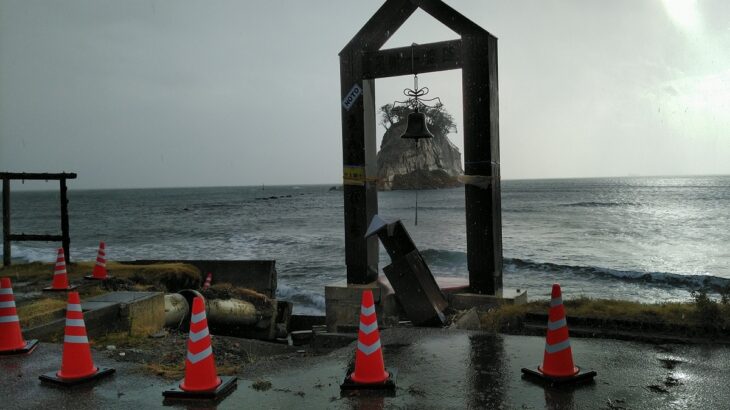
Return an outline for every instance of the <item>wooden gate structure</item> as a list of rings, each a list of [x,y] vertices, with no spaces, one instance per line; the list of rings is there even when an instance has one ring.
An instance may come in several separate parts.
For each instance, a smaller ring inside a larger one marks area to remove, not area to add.
[[[70,244],[67,190],[66,179],[76,179],[77,174],[73,173],[19,173],[1,172],[0,177],[2,181],[3,227],[3,265],[8,267],[11,263],[11,241],[60,241],[64,249],[66,262],[70,264]],[[12,234],[11,229],[10,184],[10,180],[19,180],[23,181],[28,180],[58,180],[60,187],[61,229],[61,235],[38,234]]]
[[[378,237],[364,238],[369,224],[378,211],[377,191],[375,79],[379,78],[456,69],[462,69],[462,89],[463,101],[465,181],[472,176],[489,184],[465,184],[467,255],[470,291],[480,294],[494,295],[502,289],[502,240],[499,139],[497,56],[497,38],[440,0],[387,0],[339,54],[342,103],[343,178],[347,284],[368,284],[378,278]],[[418,7],[458,34],[460,39],[391,49],[380,49],[390,37],[412,14]]]

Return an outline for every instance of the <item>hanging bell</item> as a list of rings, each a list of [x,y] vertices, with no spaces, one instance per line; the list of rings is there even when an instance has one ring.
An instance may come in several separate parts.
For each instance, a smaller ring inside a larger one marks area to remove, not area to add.
[[[416,107],[416,110],[408,115],[407,123],[407,127],[405,131],[401,136],[401,138],[408,139],[413,139],[417,141],[420,139],[429,138],[434,138],[433,134],[428,130],[425,113],[420,113]]]

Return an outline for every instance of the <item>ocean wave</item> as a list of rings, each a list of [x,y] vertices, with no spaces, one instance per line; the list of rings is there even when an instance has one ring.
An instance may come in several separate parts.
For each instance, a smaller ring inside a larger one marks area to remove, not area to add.
[[[246,204],[251,202],[251,200],[246,200],[248,201],[230,202],[207,203],[191,205],[184,207],[184,210],[211,210],[234,209],[238,209]]]
[[[590,201],[586,202],[578,202],[566,204],[562,204],[561,206],[572,207],[619,207],[636,206],[640,206],[643,204],[632,202],[601,202]]]
[[[433,249],[426,249],[420,252],[422,256],[428,264],[431,264],[437,266],[466,266],[467,256],[465,252]]]
[[[704,288],[717,291],[730,285],[730,279],[708,275],[687,275],[665,272],[648,272],[614,269],[601,267],[557,264],[546,262],[537,262],[515,258],[504,258],[505,271],[541,271],[551,273],[564,273],[605,278],[665,285],[684,288],[692,290]]]
[[[325,310],[325,299],[321,292],[316,292],[301,288],[289,286],[280,282],[277,287],[277,298],[284,300],[289,301],[294,303],[294,312],[300,314],[324,314]]]
[[[419,205],[417,209],[427,211],[429,210],[434,211],[464,211],[464,205],[454,206],[437,206]],[[387,211],[401,211],[405,210],[407,211],[411,211],[415,208],[411,206],[407,206],[405,207],[389,207]]]
[[[717,291],[730,286],[730,279],[709,275],[682,274],[665,272],[652,272],[612,269],[603,267],[559,264],[546,262],[539,262],[516,258],[504,258],[504,268],[506,272],[536,272],[553,273],[597,277],[609,280],[619,280],[677,287],[692,290],[704,288]],[[467,257],[466,252],[431,249],[420,252],[428,264],[435,267],[466,268]]]
[[[502,212],[505,213],[533,213],[540,212],[544,211],[540,209],[525,209],[527,208],[520,209],[516,209],[504,208],[503,206]]]
[[[40,262],[55,262],[57,255],[56,248],[51,247],[45,248],[35,248],[11,245],[11,252],[12,262],[17,263]],[[0,252],[0,257],[2,257],[4,253]]]

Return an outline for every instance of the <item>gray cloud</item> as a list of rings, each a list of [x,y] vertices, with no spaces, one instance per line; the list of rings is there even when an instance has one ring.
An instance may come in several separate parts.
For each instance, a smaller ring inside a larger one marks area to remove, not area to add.
[[[0,1],[0,169],[19,171],[78,171],[74,188],[111,187],[334,183],[341,179],[339,67],[337,53],[382,3],[375,1],[241,2],[145,1]],[[700,105],[685,113],[677,108],[669,119],[674,104],[691,102],[705,78],[730,72],[730,57],[716,50],[730,49],[726,23],[716,17],[728,8],[721,2],[702,2],[702,32],[687,34],[673,25],[658,2],[450,1],[453,6],[499,37],[500,114],[503,177],[509,178],[568,177],[635,174],[730,173],[730,149],[727,120],[708,115]],[[454,34],[419,11],[388,43],[388,47],[454,38]],[[424,82],[461,121],[460,72],[423,75]],[[411,81],[407,76],[377,81],[377,104],[392,102]],[[677,166],[681,152],[691,152],[690,165]],[[666,93],[679,80],[683,87],[677,94]],[[453,141],[461,146],[461,133]],[[695,135],[685,138],[689,128]]]

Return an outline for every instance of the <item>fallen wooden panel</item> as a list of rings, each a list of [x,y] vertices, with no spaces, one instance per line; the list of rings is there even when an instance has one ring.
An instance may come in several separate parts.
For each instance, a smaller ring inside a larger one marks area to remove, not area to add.
[[[387,220],[375,215],[372,220],[367,235],[371,236],[377,234],[387,251],[393,262],[384,268],[384,272],[409,319],[416,325],[422,326],[437,325],[444,325],[446,321],[443,310],[448,306],[448,302],[440,290],[431,272],[411,238],[400,220]]]
[[[446,321],[443,311],[448,305],[446,300],[438,288],[429,269],[418,251],[415,250],[387,266],[383,269],[409,319],[418,326],[444,325]]]

